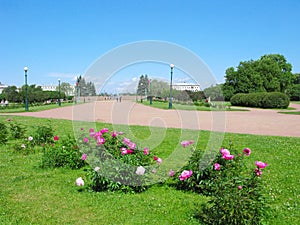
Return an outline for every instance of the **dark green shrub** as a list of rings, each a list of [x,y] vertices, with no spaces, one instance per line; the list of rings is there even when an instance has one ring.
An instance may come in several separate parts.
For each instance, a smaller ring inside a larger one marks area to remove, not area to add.
[[[257,107],[262,108],[287,108],[289,104],[289,98],[286,94],[279,92],[258,92],[256,93],[247,93],[249,94],[241,93],[237,94],[232,97],[230,101],[233,106]]]
[[[33,140],[36,145],[39,145],[49,143],[53,143],[53,140],[54,132],[51,126],[52,125],[43,125],[41,126],[37,126],[34,134],[33,135]]]
[[[69,137],[65,139],[59,139],[56,135],[54,143],[48,143],[44,145],[44,152],[42,158],[41,166],[44,168],[48,168],[67,167],[73,169],[78,169],[86,165],[85,158],[83,161],[82,156],[83,156],[78,147],[74,138]]]
[[[286,108],[289,106],[290,102],[289,98],[286,94],[279,92],[271,92],[264,96],[264,97],[262,101],[262,107],[265,108]]]
[[[2,122],[0,122],[0,145],[5,144],[7,141],[8,137],[8,133],[7,126]]]
[[[24,138],[25,136],[26,128],[22,125],[14,121],[9,121],[9,125],[10,137],[13,139],[17,139]]]
[[[209,159],[209,164],[206,168],[202,168],[203,162],[202,152],[198,150],[194,152],[187,166],[183,167],[184,171],[192,171],[192,175],[186,179],[178,179],[179,172],[174,176],[175,182],[178,189],[197,192],[205,195],[210,196],[208,202],[200,206],[197,206],[195,216],[204,224],[231,224],[235,225],[242,224],[262,224],[267,215],[269,208],[266,199],[267,194],[264,191],[262,176],[263,170],[268,164],[261,162],[255,162],[256,167],[248,170],[243,160],[251,154],[251,150],[246,148],[240,153],[234,149],[230,151],[226,149],[222,148],[218,154],[213,158]]]

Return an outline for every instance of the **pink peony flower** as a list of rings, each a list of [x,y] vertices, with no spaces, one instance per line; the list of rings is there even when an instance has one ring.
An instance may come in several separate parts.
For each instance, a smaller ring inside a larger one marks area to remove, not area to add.
[[[90,128],[89,131],[89,133],[94,133],[95,132],[93,128]]]
[[[118,135],[116,131],[112,131],[111,134],[111,136],[114,138],[118,136],[116,135]]]
[[[155,156],[153,157],[154,161],[157,161],[159,159],[157,158],[159,157]]]
[[[192,140],[185,140],[187,141],[182,141],[181,144],[184,148],[194,143],[194,141]]]
[[[187,171],[189,170],[184,170],[179,177],[180,180],[185,180],[189,178],[192,174],[192,170]]]
[[[242,190],[242,186],[240,185],[236,188],[238,188],[238,190]]]
[[[221,154],[224,155],[230,155],[230,151],[227,149],[221,148],[220,151]]]
[[[243,151],[243,152],[246,156],[250,156],[251,152],[250,148],[245,148]]]
[[[214,170],[220,170],[221,165],[217,163],[215,163],[214,166]]]
[[[145,168],[143,166],[139,166],[138,168],[137,166],[136,174],[139,175],[143,175],[145,172]]]
[[[103,130],[102,128],[100,132],[102,133],[106,133],[110,130],[107,128],[103,128]]]
[[[58,136],[54,136],[54,141],[58,141],[59,139],[59,137]]]
[[[136,148],[136,144],[132,142],[131,142],[127,144],[130,149],[135,149]]]
[[[258,168],[263,169],[267,166],[268,166],[268,164],[264,162],[259,161],[255,161],[257,162],[255,163]]]
[[[33,139],[32,135],[31,137],[30,135],[28,138],[29,141],[32,141]]]
[[[235,157],[233,156],[235,155],[225,154],[221,157],[224,158],[226,160],[231,160]]]
[[[86,160],[87,156],[87,154],[82,154],[82,157],[81,158],[83,161]]]
[[[85,144],[86,143],[90,142],[89,141],[89,140],[86,136],[84,139]]]
[[[121,132],[118,132],[118,135],[123,135],[125,133]]]
[[[78,178],[77,178],[75,183],[76,183],[77,186],[84,186],[84,180],[80,177]]]
[[[119,150],[121,150],[121,153],[122,155],[127,154],[127,149],[123,147]]]
[[[104,144],[105,143],[105,139],[103,137],[99,137],[97,140],[97,144],[100,145]]]
[[[261,176],[262,175],[262,171],[258,168],[256,168],[255,171],[256,176]]]
[[[148,155],[149,153],[149,149],[148,148],[144,148],[144,155]]]
[[[175,175],[175,172],[172,170],[169,171],[169,176],[172,177]]]
[[[159,164],[163,163],[162,162],[162,160],[163,159],[159,158],[155,161]]]

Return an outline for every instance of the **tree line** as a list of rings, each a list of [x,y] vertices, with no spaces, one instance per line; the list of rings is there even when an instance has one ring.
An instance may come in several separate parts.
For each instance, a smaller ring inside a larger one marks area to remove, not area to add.
[[[292,65],[288,63],[284,56],[279,54],[269,54],[261,56],[258,60],[241,61],[236,68],[232,67],[228,68],[225,72],[225,83],[205,88],[203,91],[195,92],[172,90],[173,94],[173,98],[182,101],[190,100],[197,101],[209,97],[213,100],[224,100],[229,101],[231,97],[238,93],[275,92],[280,92],[288,95],[291,100],[300,100],[300,74],[298,73],[292,74]],[[142,75],[140,78],[137,91],[137,94],[141,96],[150,95],[167,99],[169,96],[169,90],[170,86],[167,82],[156,80],[151,80],[151,91],[150,88],[150,81],[147,75]]]

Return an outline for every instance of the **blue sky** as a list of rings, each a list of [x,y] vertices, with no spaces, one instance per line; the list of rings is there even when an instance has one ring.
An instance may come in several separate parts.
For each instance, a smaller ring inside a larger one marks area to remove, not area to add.
[[[24,82],[24,75],[23,66],[29,66],[28,80],[29,84],[55,84],[59,78],[63,82],[75,83],[73,78],[80,74],[84,75],[87,70],[97,59],[111,50],[128,43],[146,40],[155,40],[173,43],[188,49],[200,57],[210,69],[218,82],[223,82],[226,68],[236,67],[240,61],[256,59],[265,54],[276,53],[284,55],[291,64],[295,73],[300,73],[300,47],[299,38],[300,34],[299,23],[300,0],[254,0],[250,1],[230,0],[213,0],[209,1],[195,0],[186,1],[180,0],[123,1],[103,0],[99,1],[79,0],[70,1],[60,0],[0,0],[0,64],[1,68],[0,77],[0,82],[5,84],[21,86]],[[120,85],[134,80],[141,74],[147,74],[153,77],[169,77],[169,68],[159,70],[160,66],[151,68],[148,63],[144,69],[139,67],[135,70],[125,69],[123,74],[119,72],[115,79],[120,83],[106,82],[106,91],[118,89]],[[174,82],[185,80],[185,74],[175,68],[174,73]]]

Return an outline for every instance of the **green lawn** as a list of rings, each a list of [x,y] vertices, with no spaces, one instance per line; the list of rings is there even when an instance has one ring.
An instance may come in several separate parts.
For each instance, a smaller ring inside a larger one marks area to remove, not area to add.
[[[188,110],[207,111],[225,111],[223,110],[230,111],[248,111],[247,109],[237,108],[231,107],[230,104],[231,103],[225,102],[224,105],[227,108],[211,107],[201,106],[182,104],[174,103],[172,104],[172,108],[178,110]],[[149,101],[143,101],[142,104],[153,107],[161,109],[168,109],[169,105],[169,102],[153,101],[151,106]],[[218,105],[223,105],[219,103],[220,104],[215,103]],[[140,103],[139,101],[138,103]]]
[[[85,171],[81,170],[59,169],[43,169],[39,167],[41,154],[35,154],[26,155],[11,151],[10,142],[4,146],[0,146],[0,156],[1,160],[0,169],[0,224],[131,224],[179,224],[198,224],[197,220],[193,218],[193,212],[197,204],[205,201],[205,197],[197,194],[178,191],[166,185],[156,185],[139,194],[113,193],[109,192],[95,193],[80,189],[74,185],[76,177],[85,176]],[[300,138],[250,135],[226,133],[223,143],[225,147],[232,141],[235,148],[242,150],[245,146],[252,149],[252,153],[248,161],[251,165],[257,160],[266,161],[269,165],[262,176],[265,181],[265,188],[269,194],[273,215],[268,219],[269,224],[300,224],[300,191],[299,187],[300,173],[299,161],[300,157]],[[73,133],[72,121],[23,117],[16,117],[0,116],[0,121],[6,121],[8,117],[22,124],[26,124],[29,136],[35,126],[50,123],[55,130],[57,135],[61,136]],[[168,128],[162,142],[153,150],[164,159],[169,155],[181,136],[181,130]],[[133,126],[129,128],[141,144],[151,136],[151,128],[147,127]],[[196,148],[205,148],[211,133],[207,131],[202,131],[194,134],[200,137]],[[97,124],[98,128],[112,126],[108,124]]]
[[[47,110],[60,107],[56,104],[50,104],[46,105],[34,106],[29,106],[29,112],[34,112]],[[14,113],[25,112],[25,108],[10,108],[0,107],[0,114],[3,113]],[[61,107],[68,106],[70,106],[74,104],[75,103],[61,103]]]

